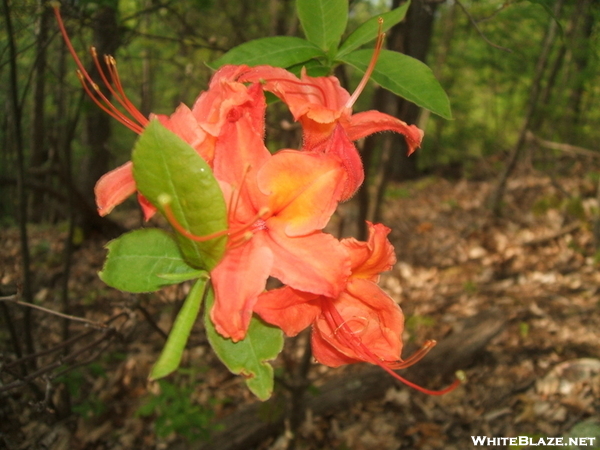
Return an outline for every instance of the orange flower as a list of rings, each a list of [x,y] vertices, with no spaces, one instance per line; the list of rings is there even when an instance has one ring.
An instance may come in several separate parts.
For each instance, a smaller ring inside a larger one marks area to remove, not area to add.
[[[215,155],[215,147],[222,128],[230,115],[242,114],[237,110],[253,105],[252,117],[253,127],[261,136],[264,131],[264,102],[257,108],[257,96],[263,97],[262,90],[257,87],[249,88],[234,80],[240,72],[248,69],[244,66],[224,66],[213,76],[208,91],[201,93],[192,109],[182,103],[171,116],[161,115],[154,115],[165,127],[178,135],[195,149],[202,158],[212,166]],[[131,161],[105,174],[98,181],[95,188],[96,200],[100,215],[105,215],[137,190],[133,177]],[[157,210],[140,196],[139,200],[147,220]],[[146,121],[140,125],[145,126]],[[129,123],[119,120],[125,124]]]
[[[235,79],[248,70],[248,66],[224,66],[212,76],[208,91],[201,93],[191,109],[182,103],[171,116],[161,115],[151,115],[159,120],[161,124],[178,135],[196,150],[201,157],[211,166],[215,155],[215,145],[222,128],[231,117],[241,115],[239,109],[252,106],[251,118],[254,129],[262,138],[264,134],[264,125],[265,103],[257,101],[257,96],[263,96],[262,90],[258,86],[249,88]],[[115,59],[109,55],[104,58],[108,73],[103,70],[93,47],[91,51],[94,63],[107,89],[125,112],[116,107],[102,92],[89,75],[74,49],[66,32],[58,7],[54,7],[55,15],[67,46],[78,67],[78,74],[84,88],[92,100],[109,115],[136,133],[141,134],[149,121],[128,99],[123,89],[118,73]],[[113,208],[137,191],[136,185],[133,175],[131,162],[128,162],[102,176],[95,185],[96,202],[99,214],[103,216],[109,214]],[[157,211],[142,195],[137,196],[143,211],[147,220]]]
[[[343,174],[341,162],[337,158],[322,154],[314,154],[283,150],[271,155],[264,145],[261,135],[255,132],[252,115],[253,107],[242,111],[242,116],[225,124],[217,141],[214,163],[215,176],[220,183],[228,205],[229,240],[224,259],[210,272],[216,299],[210,316],[219,334],[237,341],[244,338],[258,296],[264,291],[267,278],[272,276],[299,290],[319,295],[337,296],[343,288],[350,273],[350,261],[344,247],[333,237],[320,231],[325,226],[336,207]]]
[[[344,289],[337,297],[331,297],[299,291],[288,286],[261,294],[253,310],[266,321],[279,327],[289,336],[295,335],[312,323],[312,348],[315,359],[322,364],[332,367],[361,362],[368,362],[379,366],[404,383],[422,392],[434,395],[440,395],[453,389],[458,385],[458,381],[442,391],[431,391],[416,385],[396,374],[394,370],[408,367],[418,361],[435,345],[435,341],[427,341],[421,349],[405,360],[401,359],[404,318],[400,308],[376,283],[381,272],[390,269],[395,262],[394,249],[386,238],[391,229],[381,225],[368,223],[370,240],[361,243],[353,238],[341,240],[342,244],[349,254],[352,272]]]
[[[378,309],[387,311],[388,318],[384,321],[394,324],[388,328],[396,333],[395,343],[391,346],[396,350],[394,360],[399,356],[401,348],[401,335],[403,327],[403,318],[401,310],[395,302],[376,285],[380,273],[390,269],[396,261],[394,250],[386,237],[390,229],[380,224],[373,225],[368,221],[369,233],[369,240],[364,243],[353,238],[343,239],[341,244],[348,254],[351,274],[342,292],[338,297],[313,295],[288,286],[261,294],[255,310],[264,320],[278,326],[289,336],[294,336],[311,324],[315,325],[326,304],[342,305],[341,310],[348,312],[353,308],[344,309],[345,300],[355,304],[353,299],[364,302],[365,306],[375,303],[379,303]],[[372,320],[371,325],[376,325],[382,321]],[[379,314],[375,309],[373,314]]]
[[[237,79],[242,82],[262,83],[265,90],[273,93],[288,105],[295,120],[301,123],[303,130],[303,150],[336,154],[343,160],[346,171],[345,187],[340,199],[345,200],[352,196],[364,180],[364,173],[361,159],[353,142],[374,133],[382,131],[393,131],[404,135],[408,148],[408,155],[412,154],[421,144],[423,132],[418,128],[389,115],[376,111],[368,111],[352,115],[352,107],[368,80],[375,66],[377,58],[383,42],[383,35],[380,35],[372,60],[361,82],[352,96],[340,86],[339,80],[335,77],[309,77],[303,68],[300,79],[284,69],[267,66],[259,66],[252,68]]]

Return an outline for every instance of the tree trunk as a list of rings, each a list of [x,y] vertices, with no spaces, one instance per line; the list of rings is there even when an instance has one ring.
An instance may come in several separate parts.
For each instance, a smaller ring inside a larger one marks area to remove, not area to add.
[[[366,175],[365,181],[358,194],[359,211],[358,218],[358,239],[365,239],[367,232],[365,221],[378,222],[381,218],[381,209],[386,189],[391,179],[406,180],[418,177],[417,152],[410,157],[406,156],[406,144],[403,136],[390,133],[381,136],[372,135],[365,139],[362,154]],[[388,48],[424,61],[428,51],[433,29],[433,15],[438,3],[431,3],[424,0],[415,0],[410,4],[406,20],[392,28],[389,34]],[[379,87],[374,96],[374,109],[393,115],[410,124],[416,123],[419,115],[420,108],[410,102],[395,96]],[[396,8],[402,4],[404,0],[394,0],[392,7]]]
[[[514,169],[525,145],[527,133],[533,121],[537,108],[541,90],[542,81],[547,65],[550,52],[556,37],[557,23],[554,18],[550,18],[550,22],[543,42],[541,52],[535,67],[534,76],[532,83],[529,98],[526,107],[526,116],[516,143],[502,172],[499,177],[495,187],[487,201],[488,206],[496,216],[500,216],[501,208],[507,181]],[[558,17],[564,0],[557,0],[554,9],[554,15]]]
[[[568,142],[576,141],[576,136],[578,133],[577,127],[580,123],[581,115],[581,104],[585,88],[589,62],[593,52],[591,43],[594,29],[595,16],[590,10],[590,0],[584,0],[578,4],[583,11],[584,22],[582,27],[578,28],[574,33],[573,60],[575,68],[575,78],[570,95],[566,110],[568,115],[567,120],[572,136],[565,136]]]
[[[48,161],[48,146],[46,140],[45,114],[46,92],[45,88],[46,84],[46,67],[49,20],[52,13],[51,9],[45,6],[41,0],[38,1],[39,17],[36,32],[37,32],[36,43],[36,57],[34,65],[33,98],[33,106],[31,128],[31,151],[29,163],[29,168],[38,169]],[[44,210],[43,205],[47,204],[48,198],[40,191],[32,191],[30,201],[30,220],[34,222],[39,223],[42,219]],[[49,175],[44,175],[45,182],[49,182]]]
[[[95,205],[94,192],[94,187],[98,179],[109,170],[111,155],[108,147],[108,143],[111,133],[111,124],[112,118],[99,108],[94,105],[87,113],[85,119],[85,140],[89,153],[83,162],[81,184],[84,197],[90,205]],[[102,69],[107,73],[103,59],[103,55],[114,55],[120,44],[116,10],[109,6],[102,6],[96,13],[92,22],[93,36],[94,45],[100,60]],[[102,231],[97,228],[99,224],[97,217],[83,216],[81,225],[86,236],[93,231]],[[96,67],[92,64],[89,72],[92,78],[102,89],[104,85]],[[110,101],[111,95],[107,90],[103,89],[104,94]]]
[[[390,49],[398,51],[421,61],[425,62],[429,50],[433,32],[434,14],[439,2],[423,0],[412,1],[407,14],[406,20],[399,25],[397,30],[393,30],[390,36]],[[418,152],[408,157],[405,151],[394,151],[391,155],[391,160],[389,165],[393,179],[399,181],[414,179],[419,176],[418,163]],[[416,124],[419,118],[420,108],[413,103],[402,98],[397,98],[397,117],[409,124]],[[405,148],[405,143],[401,136],[393,135],[393,148]],[[385,177],[383,189],[387,186],[388,177]],[[394,0],[394,7],[402,2]]]
[[[4,17],[8,43],[9,61],[9,73],[8,100],[10,111],[8,122],[12,127],[12,143],[16,154],[17,166],[16,170],[17,178],[17,206],[20,241],[22,279],[21,294],[25,302],[33,303],[33,291],[30,267],[30,257],[27,224],[27,210],[25,190],[25,160],[22,127],[22,110],[19,100],[17,61],[17,50],[14,36],[10,6],[8,0],[3,0]],[[33,338],[33,317],[31,308],[25,308],[23,320],[22,332],[24,336],[26,350],[28,354],[36,353]],[[35,363],[32,359],[31,366],[35,369]]]

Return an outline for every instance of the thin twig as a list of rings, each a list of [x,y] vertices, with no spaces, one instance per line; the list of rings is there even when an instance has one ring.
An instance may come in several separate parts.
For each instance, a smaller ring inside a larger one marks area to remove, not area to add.
[[[488,39],[479,27],[477,23],[466,8],[461,2],[460,0],[456,0],[456,2],[465,13],[469,20],[483,40],[487,43],[493,47],[507,52],[512,53],[511,49],[495,44]]]
[[[0,297],[0,301],[10,302],[18,305],[27,307],[35,309],[60,317],[74,321],[81,322],[98,329],[106,329],[107,325],[97,322],[96,322],[83,318],[65,314],[52,310],[33,304],[24,302],[17,300],[17,295],[10,295],[12,296]]]
[[[52,348],[42,351],[37,352],[33,354],[25,356],[3,366],[1,370],[7,370],[11,368],[16,365],[28,360],[41,357],[55,352],[69,346],[78,341],[89,336],[95,332],[95,330],[91,330],[84,333],[82,333],[73,337],[68,340],[64,341]]]
[[[118,332],[113,328],[106,328],[104,331],[102,336],[83,348],[62,358],[57,361],[39,369],[20,380],[15,381],[2,386],[0,386],[0,393],[16,388],[20,387],[49,372],[73,360],[83,353],[97,346],[104,341],[113,337]],[[59,373],[64,374],[66,370]]]
[[[151,315],[141,304],[140,300],[136,298],[135,308],[139,310],[142,314],[151,327],[160,334],[161,337],[166,341],[169,335],[163,331],[154,320]],[[142,297],[145,298],[145,296]]]

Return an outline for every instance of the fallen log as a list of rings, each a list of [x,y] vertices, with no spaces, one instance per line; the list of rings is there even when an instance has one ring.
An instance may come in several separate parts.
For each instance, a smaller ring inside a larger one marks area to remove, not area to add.
[[[497,310],[491,309],[463,320],[456,325],[455,331],[445,338],[419,363],[401,372],[402,376],[412,380],[425,379],[431,380],[434,374],[446,379],[457,370],[472,366],[489,341],[503,329],[507,319]],[[167,450],[247,450],[268,438],[282,433],[285,429],[285,399],[275,396],[266,402],[248,405],[222,419],[218,425],[223,429],[212,436],[210,442],[190,444],[178,442],[170,446]],[[334,379],[318,387],[319,395],[306,394],[303,402],[305,411],[311,409],[313,417],[333,414],[346,409],[359,402],[383,397],[389,388],[400,383],[378,367],[366,366],[360,371]]]

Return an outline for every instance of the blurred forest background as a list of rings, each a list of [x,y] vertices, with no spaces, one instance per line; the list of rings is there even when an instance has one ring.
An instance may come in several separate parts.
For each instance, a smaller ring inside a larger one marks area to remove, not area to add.
[[[136,135],[100,110],[84,93],[50,7],[42,0],[3,0],[0,39],[0,146],[0,448],[107,448],[470,448],[470,434],[560,436],[587,425],[583,436],[598,436],[600,361],[597,309],[600,226],[600,137],[599,4],[593,0],[413,0],[406,19],[387,33],[386,46],[426,62],[449,95],[454,120],[440,118],[371,84],[358,101],[355,110],[379,109],[425,130],[422,149],[406,159],[401,136],[378,134],[358,143],[369,177],[358,195],[342,207],[333,224],[340,235],[360,235],[365,218],[390,225],[400,262],[383,284],[404,307],[411,343],[459,335],[463,341],[450,348],[452,364],[422,362],[429,372],[414,375],[426,385],[448,383],[454,369],[465,369],[472,381],[442,399],[429,398],[379,378],[363,393],[333,392],[330,377],[358,378],[367,387],[370,373],[357,366],[337,372],[311,365],[306,335],[290,341],[277,367],[282,393],[263,407],[255,405],[239,379],[230,375],[210,353],[203,330],[196,330],[189,344],[185,367],[167,380],[149,385],[145,379],[185,294],[174,288],[156,295],[128,295],[106,288],[97,278],[107,240],[144,223],[133,199],[105,219],[97,216],[92,187],[101,175],[128,160]],[[87,48],[116,57],[124,91],[143,114],[170,114],[181,102],[191,106],[212,75],[208,64],[235,46],[256,38],[279,35],[302,36],[293,0],[64,0],[61,10],[74,46],[102,87]],[[268,148],[298,148],[300,131],[285,108],[275,103],[267,117]],[[349,32],[371,17],[404,3],[400,0],[351,0]],[[350,68],[339,66],[335,73],[351,93],[361,76]],[[229,433],[226,445],[205,443],[207,438]],[[65,314],[61,317],[20,305],[19,301]],[[563,374],[575,372],[578,378],[569,385]],[[250,430],[240,438],[231,429]],[[474,336],[474,347],[464,340]]]

